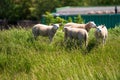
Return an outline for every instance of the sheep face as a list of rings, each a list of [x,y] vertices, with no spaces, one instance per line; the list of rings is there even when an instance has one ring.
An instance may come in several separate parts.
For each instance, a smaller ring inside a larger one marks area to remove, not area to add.
[[[91,21],[87,24],[90,24],[92,28],[96,28],[96,24],[92,21]]]
[[[59,28],[59,24],[53,24],[53,29],[56,30]]]
[[[103,43],[104,44],[105,44],[107,36],[108,36],[108,34],[106,26],[102,25],[101,25],[97,27],[95,32],[95,36],[98,42],[99,41],[100,43],[99,39],[101,39]]]
[[[102,29],[103,27],[104,29],[104,25],[101,25],[97,27],[96,30],[96,31],[100,33]]]

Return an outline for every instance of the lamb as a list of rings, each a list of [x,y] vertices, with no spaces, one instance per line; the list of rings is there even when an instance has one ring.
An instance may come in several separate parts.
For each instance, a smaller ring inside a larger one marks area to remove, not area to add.
[[[87,47],[88,36],[88,32],[84,29],[77,28],[65,27],[64,28],[64,33],[65,31],[64,36],[64,40],[66,41],[69,37],[71,41],[72,39],[76,40],[79,40],[80,42],[80,47],[82,47],[82,43],[85,42],[85,47]]]
[[[95,35],[97,42],[100,42],[100,38],[102,40],[103,46],[106,42],[106,40],[108,36],[108,32],[106,26],[102,25],[100,25],[96,28],[95,33]]]
[[[33,26],[32,31],[33,34],[35,39],[40,35],[41,36],[45,36],[49,37],[50,42],[52,42],[52,40],[56,32],[59,27],[59,24],[54,24],[50,26],[42,24],[37,24]]]
[[[82,28],[87,30],[87,32],[89,32],[91,28],[96,28],[96,24],[92,21],[89,22],[85,24],[80,24],[71,22],[64,25],[66,26],[63,27],[71,27],[74,28],[72,27],[77,28]]]

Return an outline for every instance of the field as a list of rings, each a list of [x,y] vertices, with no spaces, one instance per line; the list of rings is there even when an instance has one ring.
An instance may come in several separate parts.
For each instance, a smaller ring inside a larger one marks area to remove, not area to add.
[[[16,29],[15,28],[8,30],[0,31],[0,80],[120,80],[120,26],[116,26],[115,28],[112,28],[108,30],[109,32],[109,36],[107,40],[107,42],[105,46],[100,45],[96,46],[95,43],[94,33],[94,29],[91,30],[89,34],[89,44],[87,50],[79,48],[79,45],[68,42],[64,42],[63,37],[64,34],[60,28],[54,37],[54,39],[52,43],[50,43],[47,37],[41,37],[41,36],[36,40],[34,40],[31,31],[31,29],[26,29],[22,28]]]

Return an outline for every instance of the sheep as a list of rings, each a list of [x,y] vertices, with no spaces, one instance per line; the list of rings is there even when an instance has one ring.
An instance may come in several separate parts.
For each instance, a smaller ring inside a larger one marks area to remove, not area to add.
[[[88,32],[84,29],[77,28],[65,27],[64,28],[64,33],[65,31],[64,36],[64,41],[66,41],[69,37],[71,41],[72,39],[76,40],[79,40],[80,42],[80,47],[82,47],[82,43],[84,40],[85,44],[85,47],[87,47],[88,36]]]
[[[106,26],[102,25],[100,25],[96,28],[95,33],[95,35],[97,42],[100,42],[100,38],[102,40],[103,46],[106,42],[106,40],[108,36],[108,32]]]
[[[64,27],[71,27],[74,28],[72,27],[77,28],[82,28],[87,30],[87,32],[89,32],[91,28],[96,28],[96,24],[92,21],[89,22],[85,24],[80,24],[71,22],[64,25]]]
[[[59,24],[54,24],[50,26],[42,24],[37,24],[33,26],[32,31],[33,34],[35,39],[40,35],[41,36],[45,36],[49,37],[50,42],[52,42],[52,40],[56,32],[59,27]]]

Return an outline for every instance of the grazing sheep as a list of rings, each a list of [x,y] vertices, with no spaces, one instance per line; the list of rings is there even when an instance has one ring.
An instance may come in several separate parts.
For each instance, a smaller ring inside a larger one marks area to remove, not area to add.
[[[100,42],[100,39],[102,39],[102,43],[105,44],[106,43],[106,39],[108,36],[108,32],[106,26],[102,25],[101,25],[97,27],[95,31],[95,35],[97,42]]]
[[[37,24],[33,26],[32,31],[33,34],[35,39],[40,35],[41,36],[48,36],[50,40],[51,43],[52,39],[54,36],[56,32],[59,27],[59,24],[54,24],[50,26],[42,24]]]
[[[82,28],[87,30],[87,32],[89,32],[91,28],[96,28],[96,24],[92,21],[89,22],[85,24],[80,24],[71,22],[64,25],[66,26],[63,27],[67,27],[78,28]]]
[[[65,27],[64,28],[64,33],[65,31],[64,35],[64,39],[65,41],[69,38],[71,39],[69,40],[76,39],[74,40],[79,40],[80,42],[80,47],[82,47],[82,43],[85,42],[85,47],[87,47],[88,36],[88,32],[84,29],[77,28]]]

